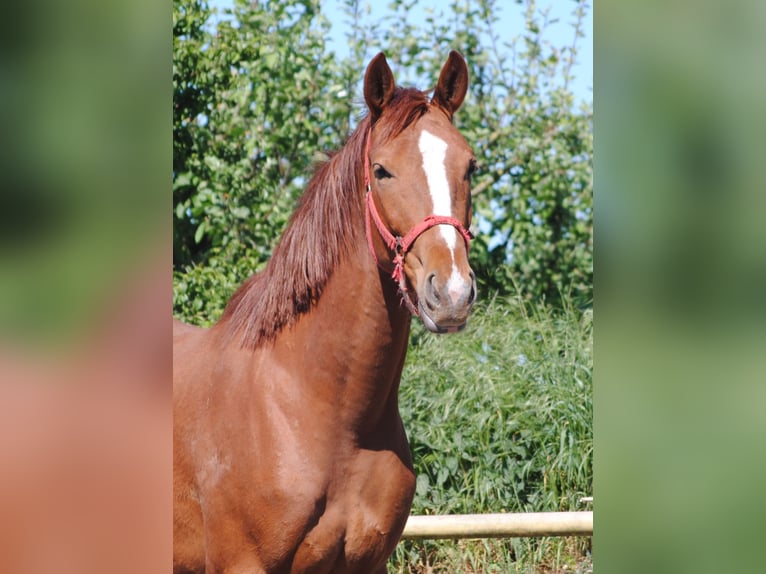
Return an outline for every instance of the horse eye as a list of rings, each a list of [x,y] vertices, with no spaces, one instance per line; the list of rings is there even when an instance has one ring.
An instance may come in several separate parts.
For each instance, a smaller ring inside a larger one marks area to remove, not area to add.
[[[379,165],[377,165],[374,171],[374,175],[376,179],[380,179],[391,178],[392,176],[386,169]]]

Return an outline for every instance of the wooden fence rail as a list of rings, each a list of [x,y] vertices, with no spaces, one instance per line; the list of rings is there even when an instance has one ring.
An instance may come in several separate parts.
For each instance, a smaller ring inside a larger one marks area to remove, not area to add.
[[[593,511],[567,512],[516,513],[457,515],[410,516],[403,532],[402,539],[438,539],[528,537],[557,536],[593,536]]]

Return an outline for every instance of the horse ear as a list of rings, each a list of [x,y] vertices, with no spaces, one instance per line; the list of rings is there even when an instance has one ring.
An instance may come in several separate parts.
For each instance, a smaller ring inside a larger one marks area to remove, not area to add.
[[[393,74],[388,64],[384,53],[382,51],[372,59],[367,68],[364,81],[364,95],[366,103],[370,111],[372,124],[376,121],[393,96],[395,86],[395,82]]]
[[[432,102],[436,104],[447,112],[450,118],[459,108],[463,102],[467,91],[469,79],[467,66],[465,60],[458,52],[453,50],[450,53],[448,58],[441,71],[439,79],[432,98]]]

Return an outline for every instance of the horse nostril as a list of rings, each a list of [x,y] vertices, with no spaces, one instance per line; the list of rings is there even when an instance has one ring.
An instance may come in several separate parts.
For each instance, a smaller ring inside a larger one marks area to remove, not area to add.
[[[428,277],[426,281],[426,301],[432,311],[436,306],[438,306],[440,302],[440,296],[435,284],[435,273],[431,273]]]
[[[470,294],[468,300],[468,305],[472,305],[475,302],[477,294],[477,288],[476,279],[474,274],[471,270],[470,274],[471,280],[471,289]]]

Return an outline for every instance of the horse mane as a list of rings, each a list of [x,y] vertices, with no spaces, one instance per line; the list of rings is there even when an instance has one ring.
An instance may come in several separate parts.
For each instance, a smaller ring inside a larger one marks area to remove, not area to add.
[[[317,166],[267,266],[242,284],[230,299],[218,323],[230,339],[238,337],[241,347],[252,349],[275,339],[278,333],[317,303],[332,272],[353,245],[364,240],[363,166],[366,140],[371,120],[367,115],[360,122],[343,147]],[[425,92],[411,88],[397,87],[390,103],[375,124],[385,142],[399,134],[428,111],[429,103]]]

